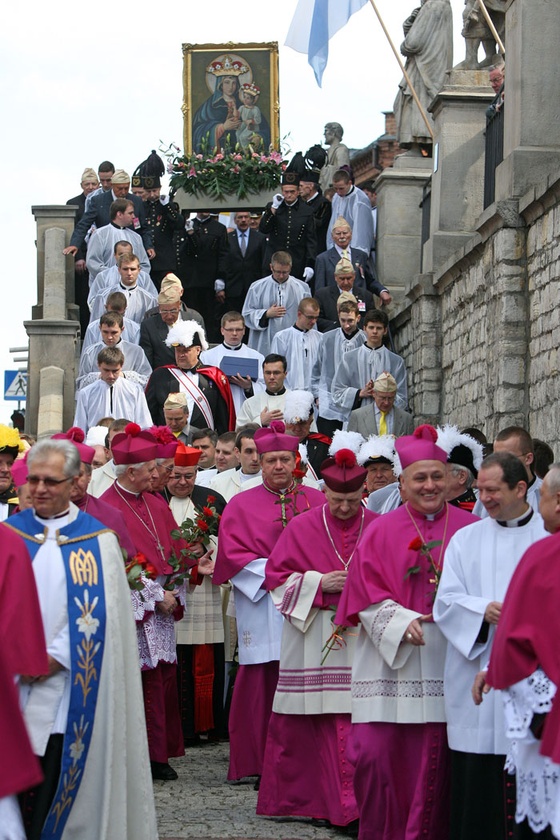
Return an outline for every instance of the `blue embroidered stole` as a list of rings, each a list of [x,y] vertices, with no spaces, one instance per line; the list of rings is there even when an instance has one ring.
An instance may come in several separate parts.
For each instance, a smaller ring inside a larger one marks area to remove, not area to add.
[[[106,608],[103,574],[97,537],[108,529],[99,529],[100,523],[89,515],[79,512],[77,518],[57,532],[57,542],[62,554],[66,572],[71,664],[70,671],[71,688],[67,725],[64,737],[60,776],[56,793],[42,831],[41,840],[61,838],[69,815],[77,796],[85,768],[92,735],[105,644]],[[4,522],[24,539],[32,560],[45,540],[45,535],[40,532],[41,525],[29,509]]]

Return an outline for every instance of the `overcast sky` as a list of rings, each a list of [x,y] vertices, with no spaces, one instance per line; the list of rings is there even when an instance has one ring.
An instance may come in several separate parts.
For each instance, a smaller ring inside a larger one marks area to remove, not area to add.
[[[130,173],[162,140],[182,146],[182,43],[238,43],[278,41],[280,48],[280,132],[294,153],[322,140],[324,123],[338,120],[345,129],[344,142],[351,148],[365,147],[384,131],[383,111],[391,110],[401,73],[371,6],[367,3],[331,41],[329,60],[320,90],[305,56],[283,46],[297,0],[261,0],[257,5],[218,0],[208,3],[156,4],[140,0],[133,4],[102,1],[88,4],[57,0],[47,3],[31,0],[27,3],[6,3],[1,14],[0,53],[2,118],[1,153],[4,199],[0,207],[1,253],[4,292],[0,309],[0,382],[3,394],[4,370],[15,368],[7,348],[28,344],[23,322],[31,317],[31,306],[36,303],[35,225],[31,205],[63,204],[79,192],[82,170],[107,158]],[[414,0],[377,0],[377,5],[397,46],[402,42],[402,23],[416,4]],[[460,35],[463,0],[451,0],[454,16],[455,44],[454,65],[464,58],[464,43]],[[7,423],[16,404],[0,400],[0,422]]]

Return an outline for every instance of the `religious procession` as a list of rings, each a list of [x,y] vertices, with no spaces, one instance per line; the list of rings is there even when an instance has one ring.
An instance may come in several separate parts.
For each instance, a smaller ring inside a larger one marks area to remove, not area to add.
[[[558,425],[543,392],[555,387],[551,335],[558,316],[545,305],[556,266],[560,158],[529,146],[522,129],[539,107],[542,119],[558,119],[522,84],[538,39],[560,33],[546,0],[516,0],[465,0],[461,23],[466,59],[453,65],[453,12],[450,0],[423,0],[401,23],[403,43],[394,45],[375,1],[369,1],[403,74],[382,136],[362,150],[346,146],[341,122],[325,122],[322,141],[288,156],[282,152],[278,112],[278,44],[184,44],[183,148],[160,142],[139,162],[104,159],[79,174],[81,192],[64,203],[33,208],[37,221],[38,301],[28,322],[27,400],[0,429],[0,624],[5,643],[0,650],[0,840],[175,840],[179,837],[357,837],[361,840],[560,840],[559,596],[560,476]],[[305,54],[320,86],[330,40],[368,1],[352,0],[344,13],[311,0],[299,0],[285,44]],[[201,793],[210,812],[234,786],[255,805],[250,829],[228,813],[215,833],[169,818],[178,801],[193,795],[196,760],[205,764],[213,787]],[[227,762],[216,762],[217,747],[226,747]]]

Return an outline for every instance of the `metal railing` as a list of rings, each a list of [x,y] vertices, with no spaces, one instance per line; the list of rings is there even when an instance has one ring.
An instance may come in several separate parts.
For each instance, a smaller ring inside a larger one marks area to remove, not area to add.
[[[485,139],[485,161],[484,184],[484,208],[486,208],[494,202],[495,198],[495,171],[497,167],[503,160],[504,116],[504,104],[503,103],[499,111],[495,111],[493,117],[487,121]]]

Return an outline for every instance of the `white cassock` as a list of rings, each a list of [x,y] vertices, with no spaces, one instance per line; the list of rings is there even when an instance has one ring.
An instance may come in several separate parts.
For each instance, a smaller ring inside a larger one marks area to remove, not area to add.
[[[433,611],[435,621],[448,641],[444,673],[444,693],[449,747],[465,753],[505,755],[509,749],[505,731],[501,692],[491,691],[480,706],[475,706],[471,697],[471,688],[477,673],[488,665],[496,626],[484,624],[484,612],[491,601],[503,602],[510,580],[523,554],[535,542],[548,536],[539,513],[534,512],[528,524],[517,527],[503,527],[490,517],[458,530],[451,539],[445,554],[445,561]]]
[[[279,410],[283,412],[284,408],[286,394],[291,390],[286,388],[281,394],[269,394],[266,390],[259,393],[245,401],[237,413],[236,424],[236,430],[249,423],[255,423],[261,426],[260,414],[265,408],[271,411]]]
[[[323,338],[322,334],[315,329],[309,330],[301,330],[294,325],[277,333],[272,340],[270,352],[284,356],[287,360],[287,372],[286,385],[292,390],[300,390],[311,391],[311,382],[312,370],[319,353],[319,349]]]
[[[349,413],[355,407],[354,402],[357,394],[370,380],[374,381],[383,372],[390,372],[397,382],[397,393],[395,405],[406,410],[408,401],[407,396],[407,381],[406,370],[403,359],[383,346],[372,350],[365,343],[358,348],[347,353],[343,357],[332,382],[331,392],[333,401],[338,407]],[[364,397],[361,402],[361,406],[373,403],[373,398]]]
[[[334,195],[332,201],[332,213],[327,234],[327,250],[333,246],[332,234],[332,226],[341,215],[345,218],[352,229],[351,247],[359,249],[368,254],[373,246],[375,237],[373,225],[371,202],[365,193],[357,187],[353,187],[348,195],[344,196]]]
[[[144,351],[140,346],[121,339],[115,346],[123,352],[125,359],[123,371],[134,371],[138,376],[137,381],[145,387],[152,370]],[[76,382],[76,386],[78,390],[96,380],[99,374],[97,355],[107,346],[101,341],[82,351],[80,359],[79,374]]]
[[[95,297],[102,292],[120,283],[121,277],[117,266],[114,265],[100,272],[90,286],[87,302],[91,312],[92,303]],[[158,292],[148,272],[141,270],[137,278],[137,285],[150,292],[153,296],[157,297]]]
[[[140,338],[140,324],[126,317],[123,317],[123,324],[124,328],[121,336],[122,340],[138,345]],[[82,353],[93,344],[100,342],[101,338],[99,319],[96,321],[90,322],[86,330],[82,345]]]
[[[233,468],[218,474],[212,479],[209,486],[211,490],[219,493],[228,501],[234,496],[242,490],[245,483],[261,476],[259,472],[258,476],[252,475],[246,475],[239,469]]]
[[[346,353],[357,348],[365,342],[365,334],[360,330],[349,340],[342,329],[338,328],[324,333],[323,337],[313,369],[311,381],[311,390],[315,398],[319,399],[319,416],[325,419],[345,422],[348,418],[349,412],[342,409],[334,403],[331,393],[331,387],[335,374],[342,360]]]
[[[127,301],[126,313],[128,318],[140,323],[148,310],[158,306],[157,293],[152,294],[152,292],[137,285],[133,287],[126,287],[120,282],[115,285],[102,290],[91,302],[91,311],[90,322],[99,321],[99,318],[106,312],[105,304],[108,297],[111,293],[119,291],[123,293]]]
[[[113,417],[117,419],[125,418],[137,424],[144,429],[152,426],[152,421],[143,390],[137,383],[127,380],[121,375],[111,387],[101,379],[81,389],[77,395],[77,404],[74,425],[82,429],[85,433],[101,419],[105,417]]]
[[[219,367],[224,356],[236,356],[247,359],[256,359],[258,362],[258,379],[253,382],[253,395],[264,390],[265,386],[262,370],[262,363],[264,358],[261,353],[242,343],[237,347],[229,347],[222,343],[208,350],[203,351],[200,356],[201,364]],[[230,382],[231,389],[236,412],[237,414],[247,399],[246,392],[239,386]]]
[[[248,345],[265,356],[269,354],[273,337],[278,332],[292,325],[296,321],[298,303],[302,298],[311,296],[311,290],[306,283],[294,277],[290,276],[285,283],[277,283],[271,275],[254,282],[250,286],[243,306],[242,313],[249,331]],[[283,317],[270,319],[266,325],[261,325],[261,321],[267,309],[273,305],[283,305],[286,309],[286,313]]]
[[[264,663],[280,659],[281,642],[283,618],[276,608],[270,594],[263,588],[267,558],[259,558],[249,562],[244,568],[231,578],[235,596],[235,607],[239,639],[239,663],[243,665]]]
[[[106,268],[116,264],[114,248],[117,241],[126,240],[132,244],[133,252],[139,259],[141,268],[148,273],[150,272],[150,262],[144,247],[141,237],[130,228],[121,228],[111,223],[94,231],[88,243],[86,264],[90,277],[90,284],[94,281],[97,275]]]
[[[527,501],[535,511],[539,511],[540,495],[540,489],[542,484],[542,480],[540,477],[536,476],[527,491]],[[489,516],[487,510],[478,498],[473,509],[473,514],[478,516],[481,518],[485,518]]]

